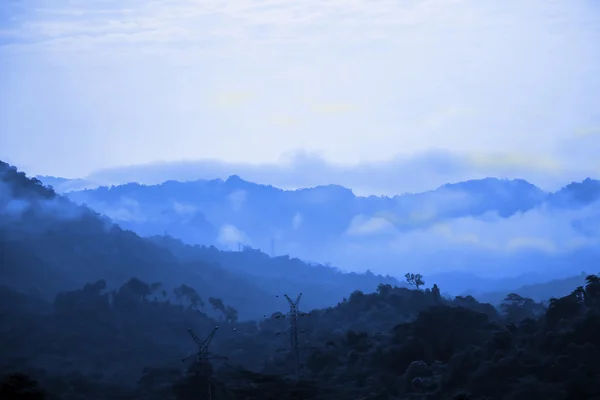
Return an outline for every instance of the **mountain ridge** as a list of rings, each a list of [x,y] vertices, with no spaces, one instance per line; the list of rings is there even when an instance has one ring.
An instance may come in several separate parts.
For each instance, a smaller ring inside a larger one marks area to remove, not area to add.
[[[244,180],[237,174],[225,179],[198,180],[185,182],[167,181],[154,186],[134,183],[66,193],[68,197],[114,219],[122,226],[143,236],[170,235],[188,244],[214,245],[221,249],[234,250],[247,247],[259,249],[274,256],[285,255],[343,267],[347,271],[362,272],[369,269],[401,278],[406,271],[417,271],[432,277],[455,293],[475,292],[501,290],[508,288],[494,277],[515,276],[513,287],[560,279],[570,274],[570,266],[574,263],[581,265],[581,269],[593,269],[593,260],[600,257],[594,249],[600,241],[598,197],[600,193],[598,181],[589,178],[581,182],[573,182],[554,192],[545,191],[523,179],[484,178],[445,184],[429,191],[391,196],[356,196],[350,189],[335,185],[290,190]],[[437,280],[446,271],[458,276],[465,271],[475,273],[479,278]],[[535,273],[539,277],[533,280],[526,277]]]
[[[248,208],[265,218],[289,221],[292,226],[276,226],[275,230],[298,230],[300,217],[306,226],[308,219],[303,214],[311,214],[315,219],[332,218],[332,226],[328,227],[318,224],[312,229],[327,233],[328,228],[333,228],[330,234],[340,235],[349,225],[352,218],[361,215],[385,218],[399,229],[406,228],[406,221],[400,222],[393,219],[411,219],[410,224],[418,227],[430,224],[433,217],[452,218],[483,215],[492,211],[504,218],[547,204],[553,207],[570,202],[569,192],[596,191],[586,196],[578,195],[580,205],[600,197],[600,185],[590,185],[591,179],[578,183],[573,183],[554,193],[549,193],[522,179],[513,180],[494,178],[489,178],[446,184],[430,191],[389,196],[355,196],[351,189],[336,185],[288,190],[246,181],[235,174],[225,180],[168,181],[158,185],[146,185],[134,183],[73,191],[66,194],[78,203],[87,203],[93,208],[110,216],[112,207],[128,208],[126,204],[121,204],[125,199],[148,206],[160,203],[163,208],[173,207],[175,202],[187,204],[203,215],[217,230],[220,225],[232,223],[241,216],[240,208]],[[276,232],[262,232],[261,247],[265,247]],[[240,221],[240,225],[262,225],[265,221],[250,220]],[[185,234],[179,237],[186,241]],[[248,245],[253,244],[238,240]]]
[[[96,187],[71,190],[65,190],[65,192],[82,192],[100,190],[113,190],[114,188],[155,187],[189,184],[199,184],[209,186],[217,186],[221,185],[229,189],[253,189],[270,190],[281,193],[299,193],[313,191],[333,190],[347,194],[351,193],[356,199],[395,199],[405,196],[415,196],[434,193],[449,190],[471,190],[480,191],[482,186],[488,189],[495,189],[499,193],[511,187],[518,187],[530,190],[535,194],[543,194],[549,197],[556,197],[572,194],[574,198],[583,202],[590,202],[600,198],[600,180],[588,177],[580,181],[573,181],[554,191],[545,191],[524,179],[517,178],[513,179],[492,177],[481,178],[443,184],[434,189],[418,192],[408,192],[391,195],[355,195],[351,188],[336,184],[320,185],[290,189],[279,188],[272,185],[248,181],[235,174],[225,179],[202,179],[181,181],[172,179],[155,184],[147,184],[134,182],[112,185],[97,185]],[[50,176],[38,175],[34,178],[45,184],[51,186],[55,189],[53,184],[60,184],[70,182],[87,182],[83,179],[72,179]],[[586,190],[592,192],[586,194]]]

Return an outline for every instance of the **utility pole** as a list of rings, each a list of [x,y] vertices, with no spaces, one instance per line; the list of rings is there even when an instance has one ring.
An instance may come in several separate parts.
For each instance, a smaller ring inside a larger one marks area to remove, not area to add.
[[[214,359],[227,359],[227,357],[220,356],[209,352],[208,348],[216,332],[219,328],[217,325],[208,336],[204,340],[200,340],[192,330],[188,328],[188,332],[197,345],[198,347],[198,352],[181,360],[182,362],[195,357],[200,368],[199,371],[200,375],[207,378],[208,394],[207,399],[212,400],[212,394],[211,371],[212,367],[209,360]]]

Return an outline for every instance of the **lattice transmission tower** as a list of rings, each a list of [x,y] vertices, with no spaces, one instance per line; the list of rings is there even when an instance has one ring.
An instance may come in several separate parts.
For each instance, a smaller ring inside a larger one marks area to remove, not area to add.
[[[299,380],[300,370],[299,348],[298,339],[298,324],[299,310],[298,308],[302,293],[300,293],[295,301],[291,299],[288,295],[284,295],[289,304],[289,310],[288,315],[290,319],[290,347],[295,360],[296,372],[297,377]]]
[[[199,369],[198,372],[202,378],[206,380],[207,390],[207,394],[204,398],[212,400],[212,383],[211,379],[212,365],[210,364],[210,360],[226,360],[229,358],[215,354],[208,351],[209,346],[219,327],[215,326],[211,333],[202,341],[190,328],[188,332],[197,345],[198,347],[198,352],[182,359],[181,361],[184,362],[192,358],[196,358]]]
[[[300,357],[299,334],[306,331],[299,329],[298,322],[299,318],[310,315],[311,314],[299,312],[299,303],[302,297],[302,293],[300,293],[295,301],[286,294],[284,296],[289,304],[289,311],[284,315],[275,316],[274,318],[286,318],[290,319],[289,332],[277,332],[275,335],[289,334],[290,338],[290,352],[294,361],[296,377],[299,381],[301,372]],[[286,349],[281,349],[277,351],[286,351]]]

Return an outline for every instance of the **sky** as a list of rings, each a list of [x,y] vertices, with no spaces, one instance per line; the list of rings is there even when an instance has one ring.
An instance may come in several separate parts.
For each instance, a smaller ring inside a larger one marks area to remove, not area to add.
[[[600,5],[595,0],[504,0],[318,0],[163,0],[6,0],[0,7],[0,158],[32,174],[86,178],[123,170],[131,180],[131,165],[171,166],[171,179],[204,167],[204,175],[238,173],[283,186],[337,183],[376,193],[423,190],[446,182],[488,175],[526,178],[549,189],[587,176],[600,177],[600,37]]]

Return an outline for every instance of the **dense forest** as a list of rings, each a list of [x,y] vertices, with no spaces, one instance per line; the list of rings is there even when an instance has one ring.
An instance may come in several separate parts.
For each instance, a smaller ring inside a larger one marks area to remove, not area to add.
[[[600,399],[600,276],[588,275],[583,286],[575,287],[569,295],[541,303],[514,293],[506,294],[498,308],[469,296],[445,297],[438,286],[417,274],[407,274],[406,287],[392,279],[369,274],[352,276],[321,266],[313,266],[286,258],[262,263],[263,254],[252,252],[227,253],[208,248],[189,247],[167,236],[143,239],[84,207],[76,206],[10,166],[2,164],[0,194],[2,222],[0,308],[0,374],[0,397],[11,399],[413,399]],[[327,295],[338,299],[329,306],[313,306],[309,299]],[[356,288],[340,294],[352,279]],[[260,284],[260,276],[269,277],[269,284]],[[314,281],[329,276],[320,287]],[[347,283],[335,286],[336,278]],[[373,287],[356,291],[361,285]]]
[[[194,307],[202,300],[194,289],[182,292],[180,305],[160,298],[156,293],[160,288],[133,278],[114,292],[105,293],[105,282],[99,281],[78,290],[59,294],[52,304],[2,287],[2,331],[4,380],[1,394],[14,398],[102,399],[110,398],[175,399],[211,398],[216,399],[353,399],[357,398],[380,399],[600,399],[600,278],[590,274],[585,287],[576,288],[570,296],[551,300],[547,307],[515,294],[508,295],[499,310],[470,298],[445,299],[436,288],[419,290],[380,285],[376,293],[367,294],[357,291],[334,307],[298,314],[298,372],[295,355],[289,343],[290,315],[275,313],[255,322],[237,322],[231,310],[215,299],[208,299],[209,305]],[[187,330],[191,328],[202,340],[219,325],[207,351],[193,357],[198,350]],[[220,310],[222,317],[217,320],[203,312],[204,306]]]

